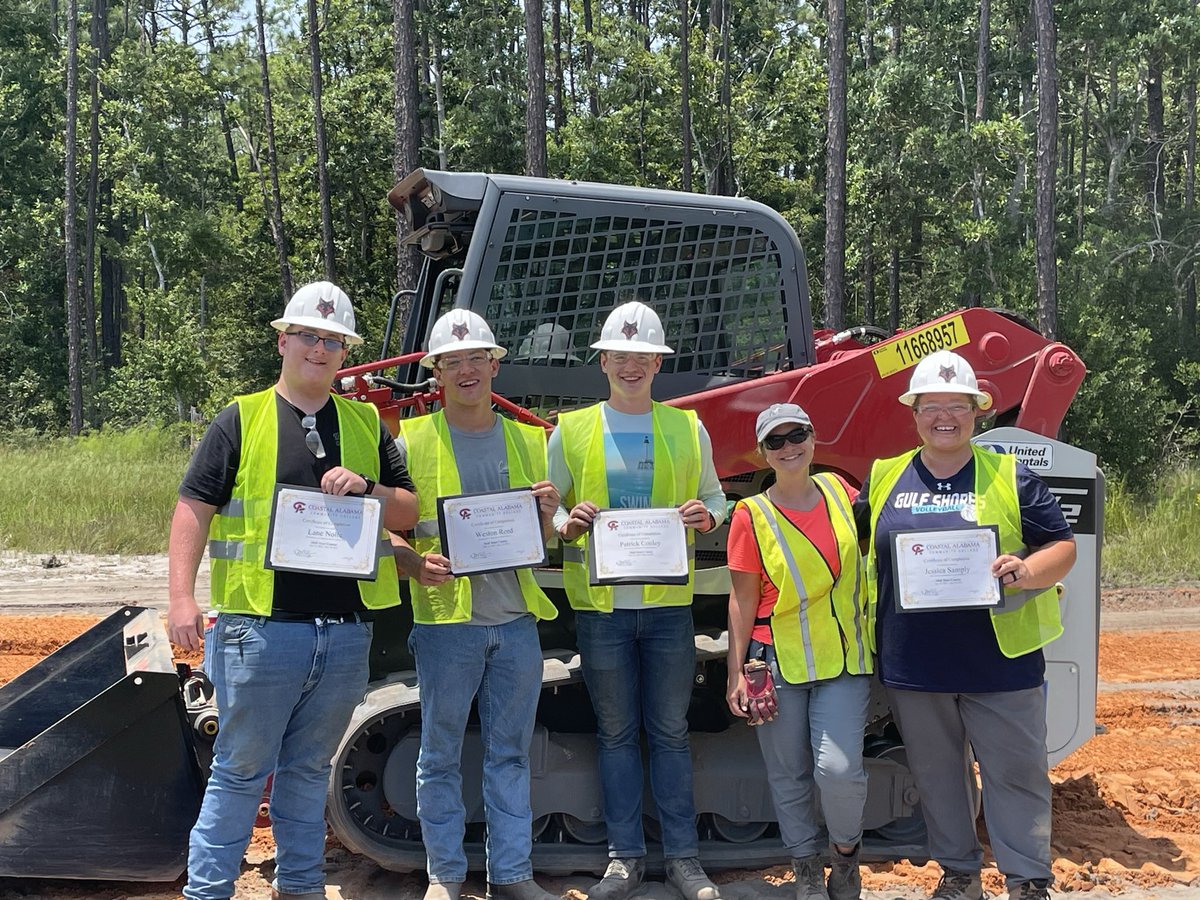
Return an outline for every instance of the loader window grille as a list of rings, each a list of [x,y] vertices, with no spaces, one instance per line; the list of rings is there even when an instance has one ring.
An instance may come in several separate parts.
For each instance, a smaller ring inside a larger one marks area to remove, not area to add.
[[[599,354],[591,349],[609,312],[620,304],[637,299],[651,306],[663,320],[667,341],[677,352],[664,358],[662,372],[746,378],[792,368],[786,334],[784,286],[781,255],[772,238],[751,225],[722,222],[693,222],[624,215],[586,215],[558,209],[515,208],[511,213],[498,255],[492,289],[484,314],[515,364],[573,367],[592,365]]]

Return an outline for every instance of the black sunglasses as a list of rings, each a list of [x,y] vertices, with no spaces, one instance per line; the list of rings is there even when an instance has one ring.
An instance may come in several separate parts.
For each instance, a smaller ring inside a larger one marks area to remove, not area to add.
[[[801,444],[809,438],[813,433],[812,429],[803,426],[781,435],[775,434],[769,435],[763,438],[762,443],[766,448],[775,451],[779,450],[784,446],[785,442],[795,444]]]

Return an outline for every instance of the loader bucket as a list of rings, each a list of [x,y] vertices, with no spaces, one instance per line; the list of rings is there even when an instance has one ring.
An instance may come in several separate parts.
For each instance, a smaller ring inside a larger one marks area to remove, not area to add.
[[[167,637],[155,610],[125,606],[0,689],[0,876],[174,881],[186,866],[188,832],[197,817],[204,786]]]

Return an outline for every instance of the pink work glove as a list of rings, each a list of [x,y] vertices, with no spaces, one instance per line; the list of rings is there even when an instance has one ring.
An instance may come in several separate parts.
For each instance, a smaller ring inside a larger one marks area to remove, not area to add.
[[[758,725],[772,720],[776,717],[778,709],[774,684],[769,666],[762,659],[752,659],[745,663],[743,669],[747,685],[748,717],[750,726]]]

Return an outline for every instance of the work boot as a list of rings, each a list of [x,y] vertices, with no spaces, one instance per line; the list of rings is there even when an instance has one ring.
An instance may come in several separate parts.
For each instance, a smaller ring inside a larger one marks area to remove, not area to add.
[[[424,900],[460,900],[463,884],[462,882],[454,882],[432,883],[431,881],[424,896]]]
[[[697,857],[670,859],[666,861],[666,873],[669,881],[683,896],[687,900],[720,900],[720,892],[716,885],[707,877]]]
[[[849,855],[841,853],[835,845],[831,847],[831,866],[827,884],[828,900],[860,900],[862,887],[861,873],[859,867],[861,844],[857,844]]]
[[[645,873],[644,858],[612,858],[609,863],[603,878],[588,890],[588,900],[624,900],[632,895],[642,883]]]
[[[930,900],[983,900],[983,895],[980,876],[979,872],[965,872],[943,868],[943,874],[933,895]]]
[[[792,859],[792,866],[795,877],[796,900],[831,900],[826,888],[824,866],[818,854],[806,857]]]
[[[326,894],[324,890],[319,892],[293,893],[282,892],[273,886],[271,889],[271,896],[272,900],[326,900]]]
[[[1049,890],[1050,880],[1039,879],[1020,883],[1009,887],[1009,900],[1050,900]]]
[[[487,884],[486,896],[487,900],[558,900],[558,895],[551,894],[543,889],[531,878],[518,882],[506,884]]]

